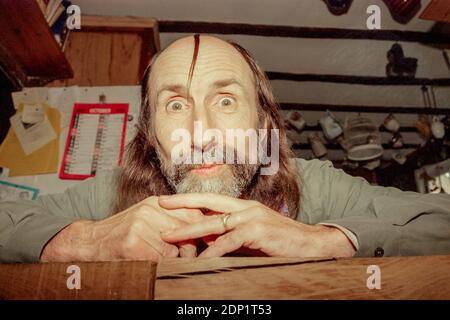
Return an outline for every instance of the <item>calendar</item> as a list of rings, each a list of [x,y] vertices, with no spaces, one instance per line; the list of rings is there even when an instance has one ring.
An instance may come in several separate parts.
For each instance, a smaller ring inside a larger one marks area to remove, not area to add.
[[[116,166],[121,164],[123,156],[126,130],[126,125],[128,114],[128,104],[87,104],[75,103],[68,133],[62,162],[59,174],[60,179],[77,179],[81,180],[94,176],[98,170],[112,169]]]

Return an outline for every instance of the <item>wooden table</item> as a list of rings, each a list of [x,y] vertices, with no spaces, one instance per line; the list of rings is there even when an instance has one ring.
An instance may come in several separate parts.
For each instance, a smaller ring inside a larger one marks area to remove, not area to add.
[[[450,256],[427,256],[421,257],[330,259],[259,258],[228,258],[194,259],[172,258],[161,261],[158,265],[146,261],[134,262],[66,263],[22,264],[0,265],[0,299],[450,299]],[[66,283],[69,275],[66,268],[71,265],[80,266],[81,276],[81,290],[68,289]],[[367,270],[370,265],[380,266],[381,289],[368,289],[366,280],[373,274]]]

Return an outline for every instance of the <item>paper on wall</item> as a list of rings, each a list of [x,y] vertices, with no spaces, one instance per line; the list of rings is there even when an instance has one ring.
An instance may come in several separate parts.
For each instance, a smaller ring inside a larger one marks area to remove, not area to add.
[[[25,104],[23,108],[22,117],[22,122],[29,124],[35,124],[44,121],[45,117],[45,109],[44,105],[37,103],[35,104]]]
[[[41,122],[30,125],[25,124],[22,120],[22,112],[16,112],[16,114],[10,118],[11,126],[15,133],[26,156],[30,154],[44,146],[52,140],[56,139],[57,135],[52,126],[46,115]]]
[[[42,147],[28,155],[26,155],[22,147],[14,130],[10,128],[4,141],[0,146],[0,167],[7,168],[9,172],[8,177],[27,176],[40,174],[53,173],[57,172],[58,165],[59,145],[59,139],[54,139]],[[59,111],[44,104],[46,117],[50,122],[54,130],[59,137],[60,134],[60,115]],[[35,184],[34,177],[31,181],[19,181],[22,183]],[[21,112],[23,109],[23,105],[19,105],[18,111]]]

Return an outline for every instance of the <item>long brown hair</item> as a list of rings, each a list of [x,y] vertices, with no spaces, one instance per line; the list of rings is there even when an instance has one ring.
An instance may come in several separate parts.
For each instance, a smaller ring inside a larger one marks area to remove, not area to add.
[[[272,129],[279,129],[279,168],[276,174],[270,175],[262,175],[257,172],[248,188],[242,193],[241,198],[256,200],[276,211],[286,205],[292,218],[296,218],[300,205],[300,189],[298,173],[289,161],[291,153],[286,140],[285,129],[278,110],[278,106],[273,96],[268,78],[247,50],[236,43],[228,41],[244,58],[253,72],[255,79],[260,119],[265,120],[268,135],[268,150],[271,150],[270,145]],[[145,73],[142,83],[142,102],[136,136],[127,147],[127,156],[118,180],[116,198],[113,212],[120,212],[150,196],[156,196],[176,193],[170,185],[161,170],[155,146],[157,142],[156,136],[151,124],[151,110],[148,83],[152,65],[156,61],[156,56],[150,64]],[[199,36],[196,34],[193,59],[191,69],[195,66],[198,52]]]

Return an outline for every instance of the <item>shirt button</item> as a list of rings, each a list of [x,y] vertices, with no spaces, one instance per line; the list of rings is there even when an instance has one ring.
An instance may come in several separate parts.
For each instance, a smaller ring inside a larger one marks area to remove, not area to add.
[[[377,247],[374,252],[374,256],[377,257],[383,257],[384,253],[384,249],[380,247]]]

